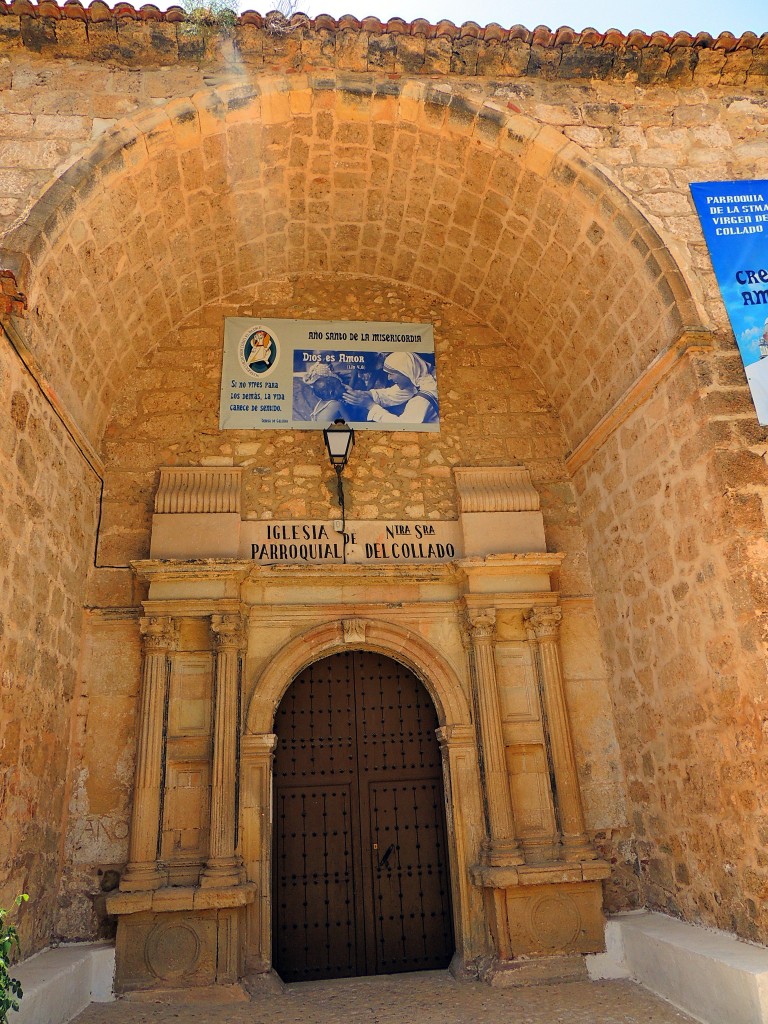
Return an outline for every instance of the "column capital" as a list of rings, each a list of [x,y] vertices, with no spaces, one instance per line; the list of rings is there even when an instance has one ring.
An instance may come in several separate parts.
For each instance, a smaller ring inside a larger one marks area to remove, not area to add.
[[[448,724],[437,729],[436,732],[441,748],[454,750],[455,749],[466,748],[475,751],[477,739],[475,729],[472,725],[456,724]]]
[[[544,640],[549,639],[556,640],[559,634],[559,630],[562,620],[562,611],[560,607],[554,606],[540,606],[532,609],[524,618],[526,629],[529,639]]]
[[[234,648],[238,650],[244,650],[246,646],[246,631],[243,616],[237,613],[216,614],[211,615],[210,625],[214,644],[217,649],[228,648]]]
[[[139,624],[145,651],[169,651],[178,649],[179,637],[178,628],[174,619],[169,616],[146,616],[139,619]]]
[[[496,610],[493,606],[484,608],[467,608],[465,612],[465,622],[466,630],[472,642],[494,641],[496,634]]]
[[[277,735],[273,733],[267,733],[251,734],[247,733],[241,736],[240,744],[241,758],[243,762],[247,761],[256,760],[260,758],[272,758],[277,745]]]

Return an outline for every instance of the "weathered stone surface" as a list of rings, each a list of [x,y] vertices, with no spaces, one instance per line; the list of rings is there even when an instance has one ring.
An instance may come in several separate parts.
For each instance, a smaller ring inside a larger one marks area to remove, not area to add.
[[[3,414],[0,423],[0,516],[4,525],[0,542],[0,837],[0,906],[9,907],[14,896],[23,890],[35,895],[32,913],[21,912],[21,933],[27,949],[47,945],[55,932],[57,908],[56,886],[61,867],[59,830],[69,801],[70,735],[78,702],[78,662],[83,616],[83,590],[93,551],[98,481],[5,337],[0,345],[0,393],[3,397]]]
[[[336,506],[316,434],[219,432],[216,415],[224,315],[431,320],[435,325],[443,420],[440,435],[362,437],[347,476],[354,515],[441,518],[457,513],[449,467],[525,462],[541,495],[548,545],[566,554],[559,583],[565,609],[595,597],[608,677],[607,686],[593,624],[566,617],[565,679],[589,827],[615,869],[607,889],[610,908],[646,903],[765,942],[768,926],[760,876],[768,818],[762,793],[765,680],[765,431],[757,426],[687,188],[691,179],[768,176],[765,128],[768,112],[758,53],[688,46],[552,44],[546,38],[406,35],[316,28],[288,41],[270,40],[256,24],[238,29],[239,54],[168,24],[127,20],[84,23],[2,14],[0,28],[13,73],[0,66],[0,224],[30,310],[19,328],[52,390],[107,462],[97,564],[83,585],[93,549],[98,483],[7,348],[6,418],[0,429],[8,486],[4,486],[3,664],[1,821],[17,820],[0,873],[0,900],[20,887],[45,893],[24,936],[33,948],[51,937],[55,887],[63,873],[61,934],[87,938],[99,928],[101,877],[125,863],[138,679],[136,617],[144,593],[126,566],[146,554],[159,464],[237,465],[245,468],[244,505],[253,517],[326,519]],[[689,326],[719,331],[709,352],[684,356],[634,400],[622,400]],[[99,607],[80,640],[83,602]],[[202,842],[199,828],[178,828],[179,842]],[[630,825],[624,826],[622,774],[626,776]],[[68,807],[68,832],[59,849],[60,822]]]

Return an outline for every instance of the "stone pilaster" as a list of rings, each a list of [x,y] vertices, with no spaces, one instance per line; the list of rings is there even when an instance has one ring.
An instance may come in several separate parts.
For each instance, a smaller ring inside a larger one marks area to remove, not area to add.
[[[216,651],[215,660],[215,682],[210,830],[210,854],[201,878],[201,885],[219,887],[238,884],[242,879],[242,861],[236,853],[236,794],[240,693],[242,656],[246,643],[242,617],[236,614],[221,615],[216,614],[211,617],[211,627]]]
[[[242,737],[240,775],[241,779],[241,798],[244,827],[241,847],[247,881],[255,886],[257,891],[264,895],[270,893],[270,881],[272,817],[272,778],[274,753],[278,737],[272,733],[246,734]],[[260,898],[250,904],[247,911],[247,940],[246,973],[253,975],[268,975],[271,970],[272,919],[270,899]]]
[[[559,629],[562,618],[561,608],[547,606],[533,609],[525,620],[529,641],[535,645],[537,667],[539,672],[544,699],[543,703],[545,735],[547,736],[556,786],[555,800],[562,840],[563,858],[568,861],[593,860],[597,855],[586,834],[584,817],[564,689],[559,643]]]
[[[495,608],[468,609],[466,618],[470,648],[474,693],[478,717],[480,758],[484,779],[489,832],[485,850],[485,860],[492,867],[506,867],[522,864],[524,860],[516,834],[505,754],[494,654],[495,634]]]
[[[158,864],[165,748],[165,724],[171,652],[178,647],[178,633],[174,620],[166,616],[142,618],[139,623],[143,639],[144,655],[133,805],[129,850],[129,861],[120,886],[125,891],[151,890],[161,886],[164,879]]]

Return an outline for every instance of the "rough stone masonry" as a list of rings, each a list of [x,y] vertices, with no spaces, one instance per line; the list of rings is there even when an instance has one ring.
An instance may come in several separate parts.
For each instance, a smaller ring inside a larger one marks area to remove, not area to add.
[[[765,430],[759,427],[689,193],[689,181],[768,178],[768,36],[572,32],[364,19],[295,16],[277,31],[251,12],[229,33],[189,25],[178,8],[0,2],[0,315],[3,323],[0,517],[0,906],[23,889],[33,896],[21,922],[25,949],[111,933],[104,899],[127,863],[141,667],[139,620],[147,590],[130,563],[147,557],[159,466],[240,466],[245,518],[329,519],[335,512],[332,484],[314,433],[219,431],[217,415],[223,316],[431,322],[435,328],[442,420],[439,434],[366,434],[347,473],[350,506],[356,518],[446,519],[459,514],[451,470],[457,466],[525,465],[540,496],[548,551],[565,555],[556,585],[564,611],[563,668],[588,833],[612,868],[604,891],[607,910],[647,906],[763,942],[768,941],[765,628],[767,599]]]

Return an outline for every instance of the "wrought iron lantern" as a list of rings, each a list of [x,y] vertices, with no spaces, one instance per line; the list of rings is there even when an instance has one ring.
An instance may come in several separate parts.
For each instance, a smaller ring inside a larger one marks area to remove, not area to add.
[[[346,525],[345,507],[342,480],[342,473],[347,463],[351,450],[354,445],[354,430],[342,419],[336,419],[333,424],[323,430],[324,438],[331,464],[336,471],[338,487],[338,500],[342,515],[342,533],[345,533]]]

